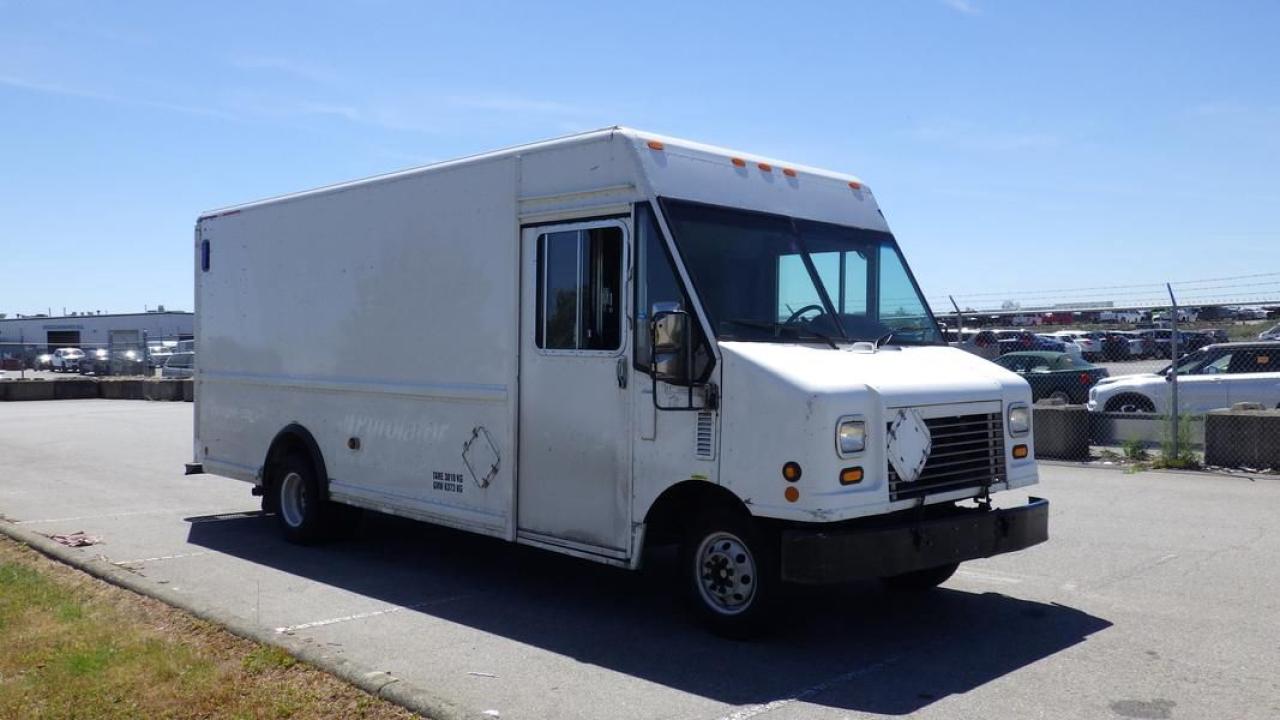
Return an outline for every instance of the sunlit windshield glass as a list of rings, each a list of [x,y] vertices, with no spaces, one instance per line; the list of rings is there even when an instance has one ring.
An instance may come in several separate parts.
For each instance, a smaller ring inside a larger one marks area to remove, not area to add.
[[[833,342],[880,341],[889,344],[938,344],[938,328],[922,299],[890,234],[779,216],[685,202],[666,200],[662,204],[668,215],[674,238],[717,336],[724,340]]]

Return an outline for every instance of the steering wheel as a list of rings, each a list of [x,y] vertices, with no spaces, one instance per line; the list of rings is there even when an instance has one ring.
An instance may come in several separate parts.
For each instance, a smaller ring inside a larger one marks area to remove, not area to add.
[[[820,305],[812,304],[803,307],[793,312],[783,324],[790,324],[798,320],[801,315],[812,310],[816,310],[820,313],[825,313],[825,308]]]

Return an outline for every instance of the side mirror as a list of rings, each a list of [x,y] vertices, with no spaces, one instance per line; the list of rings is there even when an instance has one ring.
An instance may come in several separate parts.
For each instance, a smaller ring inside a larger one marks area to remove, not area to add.
[[[692,348],[690,332],[690,318],[687,312],[680,310],[654,312],[650,324],[651,350],[651,373],[655,380],[680,385],[687,385],[691,383],[692,361]]]

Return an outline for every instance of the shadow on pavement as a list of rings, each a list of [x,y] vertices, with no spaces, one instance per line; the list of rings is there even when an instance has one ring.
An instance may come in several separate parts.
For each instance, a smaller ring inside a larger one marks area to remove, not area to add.
[[[748,705],[795,697],[826,706],[877,714],[908,714],[948,695],[963,693],[1084,641],[1089,635],[1111,626],[1107,621],[1066,606],[1017,599],[996,593],[977,594],[944,588],[917,596],[890,595],[873,583],[827,588],[795,588],[776,634],[754,642],[734,642],[713,637],[692,621],[679,602],[673,552],[654,552],[642,573],[634,573],[449,529],[368,513],[357,537],[319,547],[294,547],[280,538],[273,517],[250,514],[190,519],[190,543],[395,605],[414,606],[416,611],[719,702]]]

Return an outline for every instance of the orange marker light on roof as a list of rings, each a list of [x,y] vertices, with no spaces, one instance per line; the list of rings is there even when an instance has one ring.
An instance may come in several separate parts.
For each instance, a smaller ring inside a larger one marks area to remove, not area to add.
[[[850,181],[848,184],[851,189],[855,190],[859,190],[862,188],[862,184],[856,181]]]
[[[772,172],[772,167],[770,164],[761,162],[762,163],[758,163],[758,167],[761,171],[768,172]]]
[[[785,176],[790,177],[796,177],[797,173],[795,169],[789,168],[784,168],[782,171]]]
[[[746,161],[741,158],[733,157],[735,158],[731,158],[731,163],[736,167],[742,168],[746,166]]]
[[[664,145],[662,142],[655,140],[650,140],[646,143],[648,148],[656,151],[660,151],[664,150]]]

